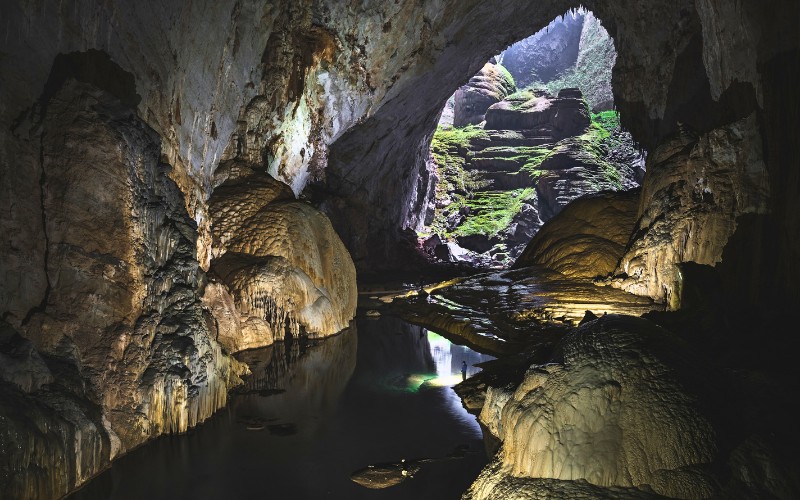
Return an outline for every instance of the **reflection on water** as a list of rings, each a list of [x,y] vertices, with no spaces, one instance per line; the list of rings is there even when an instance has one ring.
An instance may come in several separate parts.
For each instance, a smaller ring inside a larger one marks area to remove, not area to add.
[[[163,437],[119,459],[112,467],[69,498],[75,499],[248,498],[315,499],[319,498],[458,499],[487,462],[477,419],[465,411],[451,386],[461,380],[460,363],[466,359],[470,376],[480,369],[471,365],[490,358],[454,344],[435,334],[392,317],[360,320],[341,335],[307,345],[277,345],[244,353],[240,358],[250,365],[253,375],[231,400],[230,406],[187,435]],[[451,455],[458,446],[471,451],[461,459],[430,463],[411,479],[385,490],[366,489],[350,480],[351,473],[372,463]]]

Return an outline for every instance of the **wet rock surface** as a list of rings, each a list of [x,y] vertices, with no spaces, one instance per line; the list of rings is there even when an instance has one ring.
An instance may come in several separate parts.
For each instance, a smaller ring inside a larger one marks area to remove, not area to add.
[[[639,202],[640,189],[634,189],[629,191],[619,192],[607,192],[583,196],[573,201],[539,230],[516,261],[513,267],[518,268],[534,265],[542,266],[572,278],[586,278],[605,277],[614,271],[624,252],[635,223]]]
[[[416,293],[398,295],[389,306],[389,310],[407,320],[430,328],[445,335],[452,335],[479,351],[497,355],[506,355],[522,352],[532,348],[547,353],[559,338],[583,318],[587,310],[591,310],[599,316],[608,313],[623,313],[637,316],[663,307],[648,299],[594,284],[589,280],[575,280],[541,267],[529,267],[520,269],[484,273],[465,278],[458,278],[449,283],[431,286],[429,296],[421,300]]]
[[[319,337],[333,334],[346,328],[355,313],[357,298],[355,268],[347,251],[326,217],[307,203],[295,200],[284,184],[262,173],[253,173],[242,177],[229,178],[218,188],[210,203],[214,216],[211,230],[215,249],[209,275],[217,282],[207,290],[205,299],[209,306],[220,311],[222,320],[217,322],[221,341],[232,352],[268,345],[286,335]]]
[[[741,376],[710,362],[678,337],[644,319],[612,315],[592,320],[565,336],[548,362],[531,365],[520,385],[489,387],[481,413],[482,424],[503,441],[500,451],[463,498],[543,498],[548,495],[607,498],[690,498],[770,496],[784,497],[797,486],[786,469],[775,470],[769,481],[752,480],[740,466],[741,461],[760,464],[757,469],[784,461],[787,449],[758,423],[773,418],[751,406],[740,396],[731,401]],[[752,448],[755,442],[760,443],[760,452]]]

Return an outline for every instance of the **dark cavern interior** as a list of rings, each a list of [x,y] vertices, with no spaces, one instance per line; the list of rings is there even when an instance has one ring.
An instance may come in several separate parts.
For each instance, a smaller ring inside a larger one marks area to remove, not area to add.
[[[222,0],[4,0],[0,5],[0,380],[0,499],[278,498],[285,499],[800,499],[800,433],[796,406],[798,334],[791,315],[800,304],[800,5],[797,0],[545,0],[393,0]]]

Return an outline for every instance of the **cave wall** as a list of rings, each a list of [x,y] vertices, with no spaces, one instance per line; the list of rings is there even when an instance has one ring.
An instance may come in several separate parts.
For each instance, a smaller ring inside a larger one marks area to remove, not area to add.
[[[27,166],[38,181],[36,190],[17,200],[33,199],[41,209],[34,222],[40,237],[43,281],[40,300],[20,321],[7,309],[3,316],[17,332],[4,340],[2,350],[17,358],[19,339],[30,342],[33,364],[19,360],[19,368],[4,376],[3,421],[9,424],[0,440],[8,453],[0,467],[0,492],[11,497],[58,497],[105,468],[111,459],[162,433],[186,431],[226,404],[228,392],[247,368],[228,356],[209,334],[209,315],[201,305],[199,290],[203,274],[196,257],[197,224],[187,213],[183,194],[167,174],[169,167],[159,161],[159,136],[138,118],[128,104],[104,89],[72,78],[62,81],[15,129],[22,144],[31,152]],[[19,384],[19,373],[36,373],[35,383]],[[58,446],[51,450],[45,443],[51,438]]]

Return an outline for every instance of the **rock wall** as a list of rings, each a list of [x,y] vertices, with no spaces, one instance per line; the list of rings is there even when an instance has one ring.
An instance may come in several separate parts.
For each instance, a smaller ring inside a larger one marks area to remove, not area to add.
[[[209,314],[202,309],[198,289],[203,276],[196,257],[197,224],[187,215],[183,195],[167,174],[169,167],[159,162],[159,139],[119,97],[70,77],[59,84],[15,130],[31,153],[26,159],[40,183],[32,194],[40,209],[35,220],[42,247],[39,256],[44,283],[38,303],[19,320],[12,308],[5,315],[32,345],[29,370],[39,375],[35,382],[20,384],[18,377],[6,378],[10,401],[4,399],[3,420],[10,425],[2,445],[11,452],[2,469],[2,489],[9,497],[60,496],[98,472],[114,457],[164,432],[182,432],[202,421],[227,402],[227,392],[247,368],[226,355],[208,333]],[[28,418],[38,423],[40,431],[29,429]],[[44,444],[50,439],[61,445],[52,449]]]
[[[755,114],[699,137],[686,133],[658,147],[648,159],[648,166],[643,187],[638,220],[630,243],[615,272],[623,277],[612,283],[630,292],[665,301],[674,310],[680,306],[680,291],[682,276],[676,264],[687,262],[714,265],[721,261],[724,248],[736,229],[736,218],[744,214],[763,214],[768,210],[769,178],[763,161],[761,137],[757,129]]]
[[[516,89],[513,78],[503,66],[496,64],[493,60],[485,64],[478,73],[471,78],[468,83],[457,90],[454,95],[453,126],[462,127],[472,124],[476,125],[482,122],[488,108],[513,93]]]
[[[585,22],[586,14],[584,10],[572,10],[558,16],[545,27],[531,36],[517,42],[506,49],[501,53],[500,57],[511,73],[520,88],[524,88],[536,82],[550,82],[574,66],[579,56],[579,48],[582,30]]]

